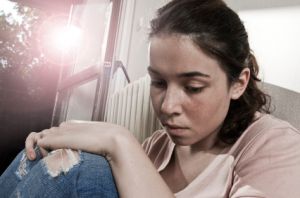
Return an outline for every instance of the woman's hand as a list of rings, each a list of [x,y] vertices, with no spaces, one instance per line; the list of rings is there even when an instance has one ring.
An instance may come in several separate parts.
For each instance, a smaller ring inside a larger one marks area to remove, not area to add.
[[[120,126],[108,123],[98,122],[68,122],[62,124],[58,127],[54,127],[43,131],[39,133],[31,133],[26,140],[26,151],[29,156],[34,152],[34,146],[36,145],[43,149],[46,154],[48,150],[62,149],[69,148],[75,150],[80,150],[105,156],[110,163],[117,186],[120,197],[153,197],[174,198],[173,194],[168,187],[144,151],[140,144],[128,130]],[[149,189],[152,189],[152,193],[149,194]]]
[[[25,143],[25,149],[27,157],[30,160],[35,160],[36,156],[36,152],[35,148],[37,145],[38,140],[42,138],[42,134],[45,134],[41,132],[37,133],[38,132],[31,132],[27,137]],[[48,151],[45,149],[41,147],[38,149],[40,150],[43,157],[47,156],[48,155]],[[46,134],[46,130],[44,130],[45,132]]]
[[[116,138],[119,134],[129,133],[129,131],[123,127],[113,124],[101,122],[70,121],[62,123],[59,127],[53,127],[49,129],[44,130],[38,134],[34,132],[30,133],[26,140],[25,146],[26,152],[28,159],[33,160],[36,158],[36,154],[34,150],[35,146],[39,146],[43,156],[47,155],[48,151],[54,150],[62,148],[68,148],[76,150],[82,150],[88,152],[106,156],[110,155],[114,150],[114,146]]]

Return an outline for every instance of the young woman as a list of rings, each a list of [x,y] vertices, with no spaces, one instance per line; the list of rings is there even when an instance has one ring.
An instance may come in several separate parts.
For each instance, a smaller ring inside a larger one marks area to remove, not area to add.
[[[300,134],[296,129],[286,122],[268,115],[267,96],[257,88],[258,67],[249,47],[247,34],[239,16],[219,0],[174,0],[158,10],[158,16],[151,22],[150,45],[150,65],[148,69],[151,79],[151,97],[154,109],[165,129],[157,131],[141,145],[137,141],[127,129],[113,124],[98,122],[66,122],[56,128],[52,128],[38,133],[31,133],[26,140],[26,153],[21,153],[1,177],[0,182],[1,188],[0,193],[8,196],[35,197],[119,197],[180,197],[184,198],[199,197],[207,198],[228,197],[250,197],[295,198],[300,197],[299,181],[300,177]],[[47,154],[48,149],[55,151]]]

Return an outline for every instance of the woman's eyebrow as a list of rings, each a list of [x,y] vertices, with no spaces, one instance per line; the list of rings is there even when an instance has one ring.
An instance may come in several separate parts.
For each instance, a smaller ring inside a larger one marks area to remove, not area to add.
[[[192,71],[194,72],[190,72],[182,73],[178,74],[177,76],[181,78],[194,77],[201,77],[210,78],[210,75],[202,73],[203,72],[196,71]]]
[[[193,71],[191,72],[187,72],[178,74],[177,77],[181,78],[196,77],[201,77],[210,78],[210,75],[202,73],[202,72],[197,71]],[[159,75],[160,73],[149,66],[147,69],[149,73],[155,74]]]

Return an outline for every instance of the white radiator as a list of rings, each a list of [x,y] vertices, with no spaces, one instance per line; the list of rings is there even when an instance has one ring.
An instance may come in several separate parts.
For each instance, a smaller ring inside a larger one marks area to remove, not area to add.
[[[156,130],[160,128],[160,123],[156,117],[150,100],[150,78],[148,74],[146,76],[127,85],[119,91],[112,94],[109,98],[107,102],[107,106],[105,116],[105,121],[118,124],[123,126],[130,130],[139,141],[143,142],[144,139],[152,134]]]

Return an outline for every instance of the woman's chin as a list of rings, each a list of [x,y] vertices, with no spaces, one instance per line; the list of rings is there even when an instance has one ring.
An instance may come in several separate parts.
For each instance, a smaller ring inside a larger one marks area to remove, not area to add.
[[[182,132],[178,132],[178,130],[175,134],[174,131],[171,131],[167,130],[167,132],[172,141],[177,145],[186,146],[191,145],[193,143],[189,137]]]

